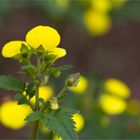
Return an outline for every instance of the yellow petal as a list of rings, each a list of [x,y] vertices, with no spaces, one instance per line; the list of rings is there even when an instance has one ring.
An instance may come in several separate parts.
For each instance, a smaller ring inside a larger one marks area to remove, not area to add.
[[[63,57],[67,54],[66,50],[62,48],[55,48],[51,50],[49,54],[51,54],[56,56],[56,59]]]
[[[30,110],[29,106],[25,105],[17,105],[17,102],[15,101],[7,101],[9,102],[4,102],[0,107],[0,120],[3,125],[9,128],[14,129],[19,129],[23,127],[26,123],[26,121],[24,120],[29,113],[31,113],[31,108]]]
[[[82,94],[85,93],[88,87],[88,81],[84,76],[80,76],[80,77],[79,81],[76,87],[69,87],[69,89],[73,92],[78,94]]]
[[[105,90],[106,91],[114,95],[116,95],[124,98],[128,98],[130,95],[130,90],[128,86],[123,82],[117,79],[111,78],[106,81],[104,86]]]
[[[75,129],[78,133],[84,126],[84,118],[81,114],[77,113],[75,114],[74,114],[72,118],[75,123]]]
[[[100,102],[99,100],[102,109],[103,109],[104,112],[110,115],[115,115],[120,114],[124,112],[127,106],[127,105],[126,101],[122,99],[111,95],[105,94],[103,94],[100,98]]]
[[[39,89],[39,98],[43,98],[45,101],[49,99],[51,96],[52,98],[53,93],[53,89],[51,87],[47,86],[40,86]],[[31,102],[34,103],[35,103],[35,95],[32,99],[31,97]]]
[[[26,41],[32,48],[36,48],[40,46],[41,44],[45,50],[50,50],[58,46],[60,42],[60,36],[58,32],[53,28],[48,26],[38,26],[34,28],[29,31],[26,36]]]
[[[20,53],[20,51],[22,44],[26,44],[24,45],[28,46],[26,42],[22,41],[11,41],[7,43],[3,46],[2,51],[2,55],[7,58],[9,58],[13,57],[18,54]]]

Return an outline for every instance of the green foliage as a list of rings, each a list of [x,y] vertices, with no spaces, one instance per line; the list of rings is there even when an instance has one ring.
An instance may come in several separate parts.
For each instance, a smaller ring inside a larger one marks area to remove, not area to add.
[[[32,78],[36,78],[35,77],[37,73],[37,70],[35,66],[30,64],[28,65],[21,66],[23,67],[21,68],[22,72],[26,74],[28,76]]]
[[[27,103],[26,95],[25,97],[22,92],[19,92],[19,93],[15,95],[15,99],[18,101],[18,105],[25,104]]]
[[[0,77],[0,88],[13,91],[18,91],[16,92],[22,91],[25,87],[25,82],[23,82],[13,77],[8,75],[9,76],[3,75],[1,76]]]
[[[71,118],[73,113],[73,111],[71,112],[70,110],[64,109],[60,108],[62,109],[59,109],[55,111],[53,111],[50,113],[45,114],[45,118],[44,119],[46,124],[49,129],[56,133],[60,136],[65,140],[78,140],[78,137],[75,131],[74,130],[74,123]]]
[[[35,94],[35,86],[34,82],[30,82],[27,86],[26,92],[26,96],[30,97],[28,98],[31,99]]]
[[[43,118],[43,111],[36,111],[32,113],[28,116],[27,116],[25,120],[28,121],[32,122],[35,121],[39,120]]]

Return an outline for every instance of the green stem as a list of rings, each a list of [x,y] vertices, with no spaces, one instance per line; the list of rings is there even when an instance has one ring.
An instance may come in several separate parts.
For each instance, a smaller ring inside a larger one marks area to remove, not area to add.
[[[57,99],[59,99],[63,98],[66,94],[65,93],[67,89],[67,88],[66,84],[59,93],[57,97]]]
[[[36,140],[37,133],[39,121],[35,121],[33,125],[32,136],[32,140]]]
[[[32,140],[36,140],[37,132],[38,128],[39,120],[38,120],[34,122],[33,125],[32,136]],[[35,99],[35,111],[39,110],[39,102],[38,104],[37,100],[39,97],[39,95],[38,90],[39,86],[36,86],[36,90]]]
[[[33,125],[32,136],[32,140],[36,140],[38,127],[39,123],[39,120],[38,120],[36,121],[35,121]],[[39,97],[39,91],[38,93],[39,89],[39,83],[37,83],[36,86],[35,99],[35,111],[38,111],[39,109],[39,102],[38,104],[37,100]],[[40,59],[38,55],[37,56],[37,63],[38,73],[40,73]],[[40,79],[37,80],[40,81]]]

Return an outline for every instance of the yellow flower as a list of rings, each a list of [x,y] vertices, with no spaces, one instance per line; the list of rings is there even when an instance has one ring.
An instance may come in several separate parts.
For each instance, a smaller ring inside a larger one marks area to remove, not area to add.
[[[2,55],[7,58],[10,58],[15,56],[16,55],[21,53],[20,49],[21,49],[22,44],[26,44],[24,45],[28,46],[26,42],[22,41],[9,41],[11,42],[6,43],[2,49]]]
[[[69,0],[55,0],[56,4],[58,7],[59,8],[62,10],[64,10],[68,9],[69,5]]]
[[[98,35],[102,35],[108,32],[111,27],[111,20],[109,16],[100,12],[95,11],[91,9],[87,11],[86,11],[84,15],[84,20],[85,26],[89,32],[90,34],[98,36]]]
[[[78,94],[82,94],[85,93],[88,87],[88,83],[87,79],[83,76],[80,76],[79,82],[77,86],[75,87],[69,87],[69,89],[73,92]]]
[[[95,11],[96,10],[100,12],[105,13],[106,13],[110,11],[112,7],[112,1],[108,0],[92,0],[91,3],[92,1],[92,5]]]
[[[74,114],[72,118],[75,123],[75,129],[78,133],[84,126],[84,122],[85,124],[84,119],[84,118],[81,114],[77,113],[75,114]]]
[[[128,86],[124,83],[121,81],[120,80],[111,78],[112,79],[108,79],[105,83],[104,87],[105,91],[111,93],[112,95],[116,95],[124,98],[128,98],[130,95],[130,90]]]
[[[43,98],[45,101],[49,99],[51,96],[52,98],[53,93],[53,89],[51,87],[47,86],[40,86],[39,89],[39,98]],[[35,96],[31,98],[31,101],[34,105],[35,102]]]
[[[24,120],[29,113],[31,113],[31,109],[26,105],[17,105],[17,102],[15,101],[7,101],[9,102],[4,102],[0,107],[0,120],[3,125],[9,128],[17,130],[15,129],[19,129],[25,126],[26,125],[26,121]]]
[[[28,43],[32,48],[36,48],[40,46],[41,44],[45,50],[50,50],[57,47],[59,45],[60,41],[60,36],[58,32],[54,29],[48,26],[38,26],[34,28],[29,31],[26,36],[26,42],[28,42]]]
[[[66,55],[66,50],[61,48],[55,48],[59,45],[60,41],[60,36],[58,32],[53,28],[49,26],[41,26],[41,25],[32,29],[27,33],[26,38],[26,42],[22,41],[11,41],[9,42],[5,45],[4,46],[2,50],[2,54],[4,57],[8,57],[10,58],[15,56],[16,55],[21,53],[20,48],[21,50],[21,45],[22,43],[29,47],[36,49],[37,48],[38,48],[41,44],[45,51],[49,51],[50,54],[56,55],[56,59],[63,57]]]
[[[63,140],[61,137],[55,134],[53,137],[53,140]]]
[[[124,112],[127,106],[127,105],[126,101],[122,99],[111,95],[105,94],[103,94],[100,98],[99,102],[101,106],[101,107],[105,113],[106,113],[110,115],[115,115],[120,114]]]

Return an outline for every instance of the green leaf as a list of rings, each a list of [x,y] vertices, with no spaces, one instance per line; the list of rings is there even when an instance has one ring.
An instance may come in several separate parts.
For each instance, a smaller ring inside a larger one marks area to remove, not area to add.
[[[64,65],[60,66],[54,68],[61,71],[67,70],[73,68],[73,66],[71,65]]]
[[[24,44],[23,43],[20,50],[22,55],[26,55],[27,56],[29,50],[27,46]]]
[[[38,98],[37,101],[38,102],[43,104],[44,106],[45,104],[45,100],[42,98]]]
[[[26,98],[23,94],[24,93],[20,92],[19,93],[15,95],[15,99],[18,101],[18,105],[25,104],[27,103],[27,99]]]
[[[16,92],[22,91],[25,87],[25,82],[19,80],[13,77],[8,75],[8,76],[3,75],[1,76],[0,77],[0,88],[13,91],[18,91]]]
[[[78,140],[78,137],[75,131],[74,130],[74,123],[71,118],[73,113],[74,112],[69,111],[71,110],[63,109],[59,109],[56,111],[54,111],[49,114],[46,114],[44,119],[47,126],[50,130],[54,132],[60,136],[65,140]]]
[[[27,87],[26,92],[26,96],[27,94],[30,100],[35,94],[35,86],[34,82],[30,82]]]
[[[24,119],[27,121],[36,121],[42,119],[43,117],[44,112],[42,111],[38,111],[34,112],[29,115]]]

